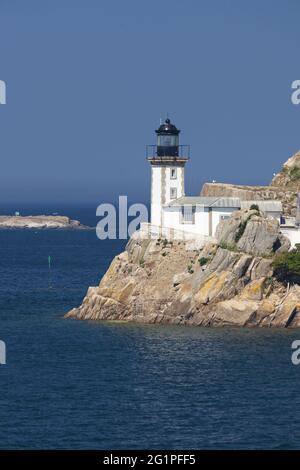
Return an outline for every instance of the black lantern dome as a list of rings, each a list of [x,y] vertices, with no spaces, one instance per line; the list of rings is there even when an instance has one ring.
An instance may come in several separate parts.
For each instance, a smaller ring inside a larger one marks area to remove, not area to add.
[[[174,157],[178,156],[179,148],[179,135],[180,131],[175,125],[171,123],[170,119],[166,119],[155,132],[156,132],[157,136],[157,156],[163,157],[166,156],[170,157],[174,156]]]
[[[179,135],[180,131],[181,130],[177,129],[175,125],[171,123],[170,119],[168,117],[160,126],[156,131],[155,131],[157,135],[167,134],[168,135]]]

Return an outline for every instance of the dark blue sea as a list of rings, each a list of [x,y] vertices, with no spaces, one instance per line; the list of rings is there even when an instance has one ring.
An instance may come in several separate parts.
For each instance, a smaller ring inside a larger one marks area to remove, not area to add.
[[[291,342],[300,338],[300,331],[257,329],[212,329],[67,320],[62,317],[72,307],[79,305],[89,285],[97,285],[114,255],[123,250],[125,241],[98,241],[94,231],[0,231],[0,339],[7,343],[7,365],[0,365],[0,449],[168,449],[194,448],[204,449],[300,449],[300,367],[291,364]],[[73,208],[59,211],[95,225],[94,208]],[[52,257],[52,267],[49,273],[48,256]]]

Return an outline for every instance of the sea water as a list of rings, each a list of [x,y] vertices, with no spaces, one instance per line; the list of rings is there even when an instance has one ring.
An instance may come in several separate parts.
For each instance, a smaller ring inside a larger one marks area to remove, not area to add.
[[[300,367],[291,363],[291,342],[300,337],[297,330],[206,328],[68,320],[62,318],[68,310],[80,304],[89,286],[98,284],[114,255],[124,249],[125,241],[99,241],[93,231],[10,231],[0,231],[0,339],[6,343],[6,365],[0,365],[0,448],[19,449],[139,449],[179,449],[183,448],[218,449],[283,449],[300,448]],[[67,207],[64,213],[90,223],[86,211]],[[47,264],[51,255],[51,270]]]

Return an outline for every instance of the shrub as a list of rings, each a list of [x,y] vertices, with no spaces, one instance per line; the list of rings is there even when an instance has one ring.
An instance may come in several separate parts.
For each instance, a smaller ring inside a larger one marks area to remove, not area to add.
[[[273,278],[269,276],[268,278],[267,276],[265,283],[265,287],[267,288],[271,285],[273,284]]]
[[[292,250],[292,251],[278,255],[274,259],[273,264],[274,272],[274,276],[280,281],[286,283],[291,282],[295,283],[300,284],[300,251],[296,250]]]
[[[229,244],[223,241],[221,241],[218,246],[223,249],[225,249],[231,251],[238,251],[234,244]]]
[[[193,267],[192,269],[192,265],[188,265],[187,269],[190,274],[193,274],[194,272]]]
[[[255,210],[259,212],[259,206],[257,204],[253,204],[250,206],[250,210]]]
[[[243,234],[245,230],[248,220],[244,220],[246,221],[240,223],[239,227],[235,235],[235,242],[237,243],[239,241]]]
[[[198,259],[200,266],[203,266],[207,264],[209,260],[209,258],[203,257],[202,257]]]
[[[290,173],[290,177],[291,181],[296,181],[300,180],[300,168],[296,167],[295,167],[291,169]]]

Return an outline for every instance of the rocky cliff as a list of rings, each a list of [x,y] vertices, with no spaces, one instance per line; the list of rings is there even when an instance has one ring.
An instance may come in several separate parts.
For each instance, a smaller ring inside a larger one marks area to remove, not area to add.
[[[200,194],[203,196],[220,196],[237,197],[243,200],[255,200],[278,199],[282,201],[284,214],[288,216],[295,216],[297,203],[297,194],[300,189],[300,151],[299,151],[285,162],[280,172],[274,176],[269,186],[248,186],[220,183],[205,183],[202,188]]]
[[[141,239],[135,235],[128,243],[125,252],[115,257],[98,287],[90,287],[81,306],[70,311],[65,317],[94,320],[120,320],[153,323],[166,323],[209,326],[235,326],[296,327],[300,326],[300,286],[281,284],[273,278],[272,259],[275,254],[289,250],[289,241],[280,234],[278,224],[276,220],[266,218],[254,210],[241,210],[219,224],[217,232],[217,244],[208,243],[201,250],[197,249],[193,242]]]
[[[271,186],[283,187],[300,190],[300,151],[299,151],[291,157],[284,163],[280,172],[274,176],[271,182]]]

